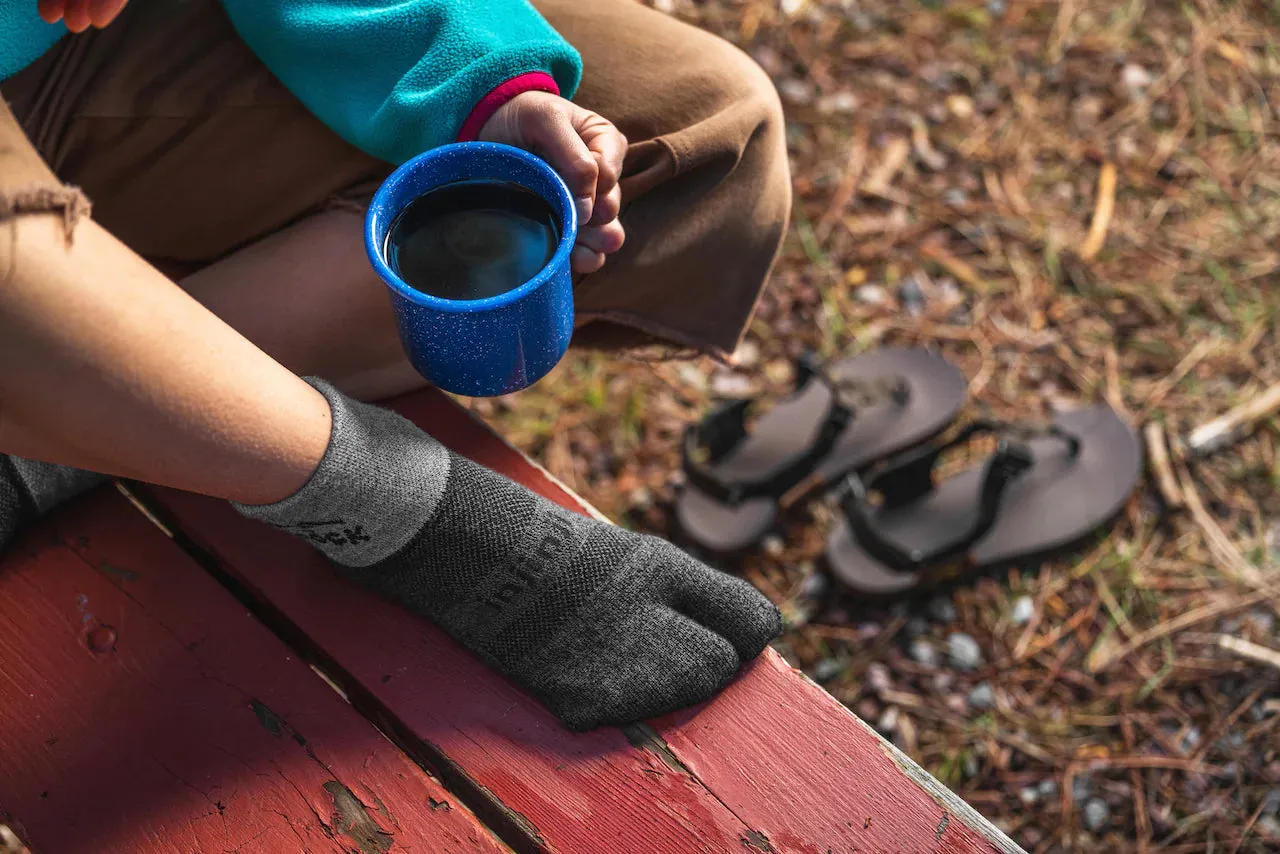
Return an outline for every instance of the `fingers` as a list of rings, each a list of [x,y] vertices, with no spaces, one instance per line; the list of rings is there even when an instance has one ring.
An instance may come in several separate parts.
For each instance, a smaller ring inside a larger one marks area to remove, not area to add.
[[[591,226],[598,226],[607,224],[616,219],[620,213],[622,197],[621,187],[616,183],[606,195],[597,195],[592,218],[586,225]]]
[[[69,31],[75,33],[80,33],[91,27],[102,28],[111,23],[120,13],[127,4],[127,0],[38,0],[38,12],[42,19],[49,23],[55,23],[61,19]]]
[[[622,246],[625,241],[625,232],[623,226],[616,218],[604,225],[589,227],[579,231],[577,244],[607,255],[617,252]]]
[[[578,274],[588,274],[595,273],[603,267],[606,259],[604,254],[595,251],[585,246],[579,245],[573,249],[570,257],[572,270]]]
[[[604,266],[607,256],[619,250],[625,242],[625,232],[620,222],[615,218],[603,226],[596,226],[585,228],[579,231],[577,244],[571,254],[571,266],[577,274],[587,274],[596,272]]]
[[[109,25],[123,10],[128,0],[91,0],[89,8],[89,14],[92,26],[99,28],[103,28]]]
[[[62,19],[66,2],[66,0],[38,0],[38,13],[42,19],[47,23],[53,24]]]
[[[593,217],[599,167],[596,159],[572,123],[569,115],[562,105],[571,105],[566,101],[557,98],[538,102],[535,115],[522,118],[522,134],[534,151],[547,160],[565,181],[576,202],[580,224],[588,223]]]
[[[599,174],[596,190],[597,198],[608,194],[618,183],[621,176],[628,143],[625,137],[611,122],[595,113],[579,109],[575,122],[580,136],[596,158]]]

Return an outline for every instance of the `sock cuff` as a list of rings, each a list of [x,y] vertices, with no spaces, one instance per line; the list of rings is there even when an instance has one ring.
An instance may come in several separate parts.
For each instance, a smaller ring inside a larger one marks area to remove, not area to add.
[[[270,505],[232,504],[241,513],[308,540],[337,563],[353,567],[370,566],[398,552],[431,520],[442,496],[450,468],[450,454],[442,445],[403,417],[388,410],[348,398],[323,379],[303,378],[327,399],[332,413],[331,437],[325,453],[313,476],[294,494]]]

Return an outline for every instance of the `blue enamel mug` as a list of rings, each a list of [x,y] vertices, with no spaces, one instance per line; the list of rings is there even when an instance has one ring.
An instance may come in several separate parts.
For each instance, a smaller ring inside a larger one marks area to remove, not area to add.
[[[365,245],[371,263],[390,291],[402,345],[412,365],[431,383],[448,392],[475,397],[497,396],[528,387],[548,373],[560,360],[569,346],[574,324],[572,280],[570,254],[577,239],[577,217],[573,199],[564,182],[548,163],[530,153],[508,146],[478,141],[443,146],[426,152],[402,164],[380,185],[368,209],[365,224]],[[559,242],[550,261],[533,277],[503,294],[475,300],[454,300],[428,294],[413,288],[390,268],[386,248],[388,235],[398,215],[419,196],[446,185],[475,181],[500,181],[514,183],[539,195],[554,211],[560,230]]]

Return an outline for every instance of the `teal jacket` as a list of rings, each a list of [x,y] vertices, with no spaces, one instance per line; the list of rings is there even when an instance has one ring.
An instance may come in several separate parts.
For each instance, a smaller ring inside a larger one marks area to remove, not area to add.
[[[583,71],[579,54],[524,0],[221,0],[238,33],[266,66],[324,123],[349,142],[376,157],[397,164],[428,149],[459,139],[472,138],[496,108],[519,92],[538,89],[573,97]],[[64,25],[47,25],[36,15],[36,0],[0,0],[0,81],[42,56],[66,31]]]

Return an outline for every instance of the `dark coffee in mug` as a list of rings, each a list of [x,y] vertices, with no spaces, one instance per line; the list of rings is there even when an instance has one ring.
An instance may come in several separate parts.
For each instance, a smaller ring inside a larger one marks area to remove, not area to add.
[[[396,217],[387,234],[385,252],[388,265],[406,284],[424,293],[449,300],[477,300],[498,295],[519,287],[543,269],[553,257],[560,237],[554,210],[541,196],[517,184],[503,181],[466,181],[441,186],[415,199]]]

